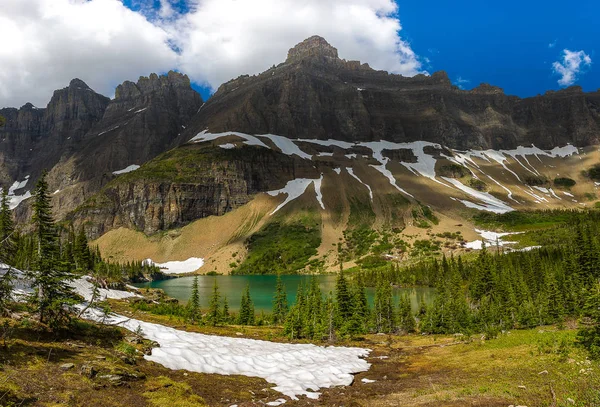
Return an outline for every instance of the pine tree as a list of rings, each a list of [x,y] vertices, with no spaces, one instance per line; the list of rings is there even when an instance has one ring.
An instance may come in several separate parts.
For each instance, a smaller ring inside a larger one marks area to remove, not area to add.
[[[17,251],[17,244],[12,215],[9,205],[9,200],[7,191],[3,188],[0,204],[0,262],[12,265]]]
[[[198,276],[195,276],[193,281],[192,288],[192,292],[189,300],[187,305],[189,317],[192,322],[195,322],[200,315],[200,300],[198,282]]]
[[[7,267],[0,269],[0,316],[4,316],[8,315],[9,311],[9,304],[12,300],[13,281],[14,277],[13,272],[11,267],[7,265]]]
[[[288,310],[287,293],[286,295],[285,287],[282,281],[280,273],[277,277],[275,296],[273,302],[273,309],[272,316],[274,324],[283,323],[285,320]]]
[[[229,309],[228,301],[226,296],[224,296],[223,301],[223,308],[221,316],[222,318],[223,323],[227,324],[230,322],[231,318],[230,312]]]
[[[592,359],[600,359],[600,283],[596,283],[593,287],[591,287],[587,296],[584,309],[584,316],[589,317],[594,325],[592,327],[580,330],[578,336],[579,341],[589,352]]]
[[[35,231],[36,249],[33,264],[33,271],[28,273],[35,291],[30,297],[30,301],[33,305],[34,311],[39,314],[40,322],[47,323],[54,328],[68,320],[68,313],[65,306],[73,302],[75,297],[69,283],[74,277],[70,270],[60,269],[59,264],[59,245],[57,232],[51,212],[50,196],[48,192],[48,185],[46,181],[47,172],[44,171],[40,177],[34,190],[33,215],[32,220]]]
[[[242,296],[240,305],[240,309],[238,319],[238,324],[243,325],[253,325],[255,322],[254,306],[250,296],[250,287],[248,283]]]
[[[218,285],[216,278],[215,277],[213,287],[213,291],[209,303],[209,308],[207,316],[208,321],[210,325],[215,326],[220,323],[220,309],[219,311],[220,300],[219,302],[220,297]]]
[[[415,331],[416,327],[416,322],[414,316],[412,312],[412,308],[410,299],[407,295],[403,295],[400,299],[398,316],[400,329],[405,332],[410,333]]]
[[[348,287],[348,284],[343,271],[342,265],[340,262],[340,268],[337,279],[336,284],[336,295],[337,315],[340,322],[349,319],[352,315],[352,296]]]
[[[81,227],[76,237],[73,245],[73,249],[75,260],[76,260],[77,268],[85,272],[86,272],[94,267],[91,263],[91,253],[89,248],[87,239],[84,228]]]
[[[385,281],[380,281],[376,289],[374,313],[376,332],[387,333],[395,332],[396,324],[396,316],[393,303],[393,299],[391,287],[389,283]]]

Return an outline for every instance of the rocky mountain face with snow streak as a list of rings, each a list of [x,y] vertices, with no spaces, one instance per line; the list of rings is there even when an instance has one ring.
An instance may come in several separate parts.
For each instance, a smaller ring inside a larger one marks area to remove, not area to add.
[[[118,86],[113,100],[96,93],[80,80],[75,78],[66,89],[57,90],[46,108],[37,108],[29,103],[19,109],[9,108],[1,109],[0,114],[7,119],[6,125],[0,129],[0,181],[4,187],[29,175],[29,183],[15,193],[23,193],[32,188],[35,181],[44,168],[50,171],[50,187],[60,193],[56,198],[55,206],[60,216],[75,208],[89,198],[114,177],[112,173],[133,164],[141,164],[176,145],[178,137],[203,102],[199,94],[192,89],[188,77],[172,71],[163,76],[153,74],[148,77],[141,77],[137,83],[127,81]],[[20,216],[25,216],[28,209],[26,204],[17,210]]]
[[[580,146],[598,143],[600,131],[600,92],[584,93],[577,87],[525,99],[507,95],[499,88],[484,84],[470,91],[461,90],[452,85],[445,72],[437,72],[430,76],[420,75],[410,78],[371,69],[368,64],[340,59],[337,50],[320,37],[312,37],[291,49],[285,62],[256,76],[242,76],[222,85],[194,119],[188,136],[207,129],[214,133],[234,130],[252,134],[275,134],[293,138],[312,138],[351,141],[387,140],[397,142],[424,140],[459,149],[509,149],[533,143],[542,148],[550,148],[570,142]]]

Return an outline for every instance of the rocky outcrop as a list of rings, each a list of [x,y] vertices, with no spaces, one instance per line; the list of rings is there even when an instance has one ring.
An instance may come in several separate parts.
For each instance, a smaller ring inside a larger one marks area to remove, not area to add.
[[[167,75],[161,76],[153,74],[148,77],[140,77],[137,83],[127,81],[117,87],[115,97],[108,106],[101,121],[86,135],[86,143],[75,157],[82,172],[78,178],[87,180],[102,174],[109,174],[133,164],[141,165],[148,160],[177,145],[178,136],[185,130],[186,125],[201,106],[203,102],[199,94],[192,89],[189,78],[185,75],[170,71]]]
[[[0,169],[1,183],[5,185],[17,179],[22,179],[26,175],[30,175],[33,180],[40,174],[43,169],[51,169],[57,164],[62,156],[74,152],[86,133],[101,120],[108,104],[109,99],[92,91],[84,82],[75,78],[68,87],[55,91],[46,109],[37,108],[29,103],[17,110],[12,108],[0,109],[0,114],[7,119],[6,125],[0,129]]]
[[[194,220],[210,216],[220,216],[247,203],[256,193],[284,187],[287,181],[299,177],[318,178],[319,174],[310,162],[280,154],[274,151],[258,147],[247,147],[227,151],[218,147],[191,144],[165,153],[138,170],[111,182],[95,197],[68,216],[77,224],[86,224],[89,235],[96,238],[109,230],[123,226],[149,234],[184,225]]]

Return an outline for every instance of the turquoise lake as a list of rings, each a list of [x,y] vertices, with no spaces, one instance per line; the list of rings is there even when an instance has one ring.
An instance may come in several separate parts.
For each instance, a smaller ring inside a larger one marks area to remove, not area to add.
[[[201,301],[202,307],[207,307],[209,298],[212,292],[214,281],[217,281],[221,298],[226,297],[231,310],[238,310],[243,291],[249,283],[251,296],[257,312],[270,312],[272,308],[273,295],[275,291],[276,275],[220,275],[218,276],[198,276]],[[134,285],[141,288],[146,287],[163,289],[167,295],[185,303],[189,299],[194,277],[190,276],[159,281],[135,284]],[[426,287],[418,287],[414,288],[393,288],[393,296],[397,302],[401,295],[409,295],[412,304],[413,310],[417,310],[422,299],[427,305],[433,301],[434,289]],[[286,289],[289,305],[294,304],[297,288],[300,283],[308,284],[312,276],[284,275],[282,279]],[[325,295],[335,288],[336,275],[316,275],[321,289]],[[367,288],[368,301],[372,304],[374,296],[374,288]]]

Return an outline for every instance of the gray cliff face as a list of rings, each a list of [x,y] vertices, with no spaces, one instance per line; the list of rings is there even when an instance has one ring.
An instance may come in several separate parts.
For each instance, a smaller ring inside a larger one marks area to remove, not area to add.
[[[190,144],[171,150],[154,159],[138,170],[113,180],[88,202],[69,215],[75,223],[88,225],[88,233],[93,237],[97,237],[113,228],[126,227],[150,234],[163,230],[182,226],[194,220],[210,216],[220,216],[249,202],[256,193],[283,187],[288,180],[298,177],[319,178],[319,173],[313,166],[312,162],[280,154],[272,150],[256,147],[225,150],[213,145]]]
[[[125,82],[117,88],[115,99],[111,100],[93,91],[82,80],[74,79],[67,88],[56,91],[46,109],[40,109],[28,104],[19,109],[8,108],[0,110],[0,114],[7,119],[7,123],[0,131],[0,183],[5,186],[30,174],[30,190],[43,169],[50,170],[49,180],[51,189],[65,191],[57,200],[57,214],[62,215],[78,206],[113,178],[112,172],[134,164],[141,164],[175,146],[177,138],[191,118],[202,105],[202,99],[191,87],[188,76],[169,71],[164,77],[153,74],[148,77],[141,77],[137,83]],[[16,212],[18,218],[25,218],[29,212],[25,202]]]
[[[99,173],[109,174],[133,164],[139,165],[165,151],[176,146],[176,140],[187,124],[203,103],[199,94],[192,89],[187,76],[170,71],[165,77],[153,74],[148,77],[141,77],[137,83],[125,82],[117,87],[115,97],[108,106],[101,121],[86,135],[85,144],[75,157],[82,172],[80,178],[85,180],[97,177]]]
[[[37,108],[28,103],[19,109],[0,109],[0,114],[7,119],[6,125],[0,129],[0,137],[3,141],[0,145],[0,155],[2,162],[6,164],[0,166],[0,181],[5,184],[30,174],[33,180],[40,174],[43,169],[51,169],[57,164],[61,157],[77,150],[77,145],[91,128],[100,121],[109,102],[109,99],[92,91],[84,82],[78,79],[74,79],[67,88],[55,91],[46,109]]]
[[[286,62],[257,76],[242,76],[223,85],[195,117],[187,137],[207,128],[213,132],[235,130],[253,134],[270,133],[296,138],[333,138],[349,141],[365,141],[382,139],[399,142],[421,140],[436,142],[455,148],[511,148],[533,142],[540,147],[547,148],[570,142],[582,145],[597,143],[600,132],[600,92],[584,93],[574,88],[525,99],[505,95],[500,88],[484,84],[470,91],[463,91],[452,85],[445,72],[437,72],[430,76],[420,75],[410,78],[371,69],[367,64],[339,59],[336,50],[320,37],[312,37],[290,50]]]

